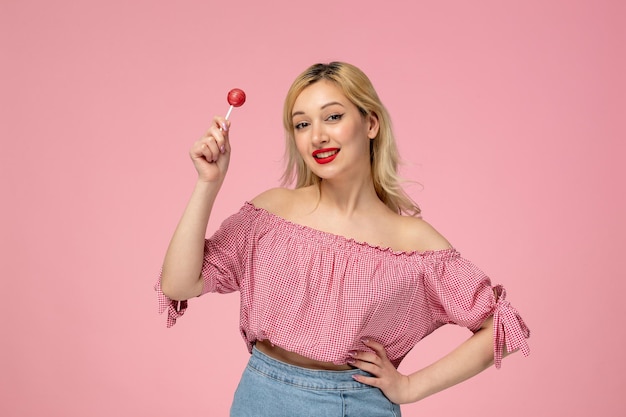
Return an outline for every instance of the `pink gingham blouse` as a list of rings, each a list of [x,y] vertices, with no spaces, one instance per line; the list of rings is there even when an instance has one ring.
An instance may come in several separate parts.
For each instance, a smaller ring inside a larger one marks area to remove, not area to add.
[[[369,338],[383,344],[390,360],[396,367],[417,342],[444,324],[455,323],[476,332],[487,318],[494,316],[494,358],[496,367],[500,368],[504,346],[510,351],[520,349],[524,355],[529,355],[529,330],[518,313],[505,298],[505,290],[500,285],[492,287],[490,280],[484,273],[453,249],[422,252],[402,252],[371,245],[290,222],[250,203],[245,203],[239,212],[226,219],[214,235],[206,240],[202,273],[204,284],[203,293],[213,292],[222,293],[240,291],[240,331],[250,353],[255,341],[268,339],[275,345],[315,360],[345,365],[350,350],[365,350],[361,338]],[[160,279],[156,286],[161,313],[167,311],[167,326],[172,326],[186,311],[187,301],[178,302],[169,299],[161,292]]]

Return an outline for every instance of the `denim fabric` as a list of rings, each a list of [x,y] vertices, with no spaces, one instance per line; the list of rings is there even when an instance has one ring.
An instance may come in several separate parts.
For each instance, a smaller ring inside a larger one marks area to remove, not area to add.
[[[399,417],[401,414],[399,406],[389,401],[379,389],[355,381],[351,376],[358,373],[365,375],[369,375],[361,370],[334,371],[313,370],[290,365],[271,358],[255,348],[236,391],[231,409],[231,417],[385,417]]]

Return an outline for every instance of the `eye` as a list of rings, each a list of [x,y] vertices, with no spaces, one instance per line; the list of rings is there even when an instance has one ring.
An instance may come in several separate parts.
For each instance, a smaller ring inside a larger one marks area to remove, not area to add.
[[[306,122],[302,121],[304,122],[300,122],[294,125],[294,127],[296,130],[300,130],[308,126],[309,124],[310,123]]]
[[[342,119],[343,115],[344,114],[333,114],[329,116],[328,115],[327,121],[338,121]]]

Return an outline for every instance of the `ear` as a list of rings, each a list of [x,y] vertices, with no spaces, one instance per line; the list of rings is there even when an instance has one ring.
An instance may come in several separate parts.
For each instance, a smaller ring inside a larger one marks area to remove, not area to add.
[[[377,136],[379,129],[379,121],[378,116],[374,112],[370,112],[366,117],[368,122],[368,133],[367,135],[369,139],[373,139]]]

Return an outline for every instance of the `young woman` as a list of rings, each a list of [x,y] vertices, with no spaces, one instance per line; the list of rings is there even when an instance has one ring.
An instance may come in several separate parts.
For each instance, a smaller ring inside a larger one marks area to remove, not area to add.
[[[284,112],[288,160],[284,180],[296,187],[270,189],[243,205],[239,212],[226,219],[212,238],[204,239],[211,210],[228,169],[230,153],[228,120],[216,116],[207,134],[193,145],[190,154],[198,174],[196,186],[167,251],[157,288],[162,312],[168,310],[168,327],[185,312],[188,299],[208,292],[241,292],[240,330],[251,356],[232,403],[231,416],[400,416],[399,404],[414,402],[473,376],[495,363],[498,368],[504,355],[518,349],[528,355],[528,327],[506,300],[502,286],[492,286],[488,277],[463,257],[435,229],[419,217],[419,207],[402,191],[397,174],[398,155],[388,114],[366,75],[351,64],[337,62],[312,65],[295,80],[286,97]],[[436,362],[407,376],[395,369],[417,341],[448,322],[468,327],[474,335]]]

